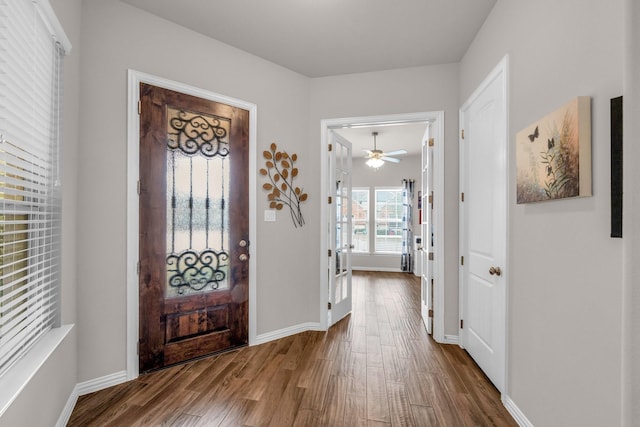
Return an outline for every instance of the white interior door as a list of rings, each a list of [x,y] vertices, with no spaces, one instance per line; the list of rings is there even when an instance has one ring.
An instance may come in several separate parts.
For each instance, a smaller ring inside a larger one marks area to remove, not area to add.
[[[423,321],[429,334],[433,334],[433,296],[434,270],[433,257],[428,254],[434,254],[433,200],[433,182],[434,175],[433,170],[434,166],[433,157],[433,140],[431,139],[430,124],[428,124],[422,142],[422,179],[420,212],[421,222],[421,249],[418,254],[421,258],[421,264],[422,268],[421,277],[421,313]]]
[[[499,390],[504,391],[506,364],[506,298],[507,190],[506,59],[485,81],[461,109],[461,137],[460,142],[461,164],[460,240],[461,256],[461,326],[460,333],[462,344]]]
[[[328,325],[333,325],[352,311],[352,273],[351,256],[353,247],[352,242],[352,144],[347,140],[334,132],[330,130],[330,142],[331,146],[329,167],[330,171],[329,175],[330,179],[329,186],[330,193],[329,214],[329,242],[328,247],[330,248],[328,272],[329,276],[329,300]]]

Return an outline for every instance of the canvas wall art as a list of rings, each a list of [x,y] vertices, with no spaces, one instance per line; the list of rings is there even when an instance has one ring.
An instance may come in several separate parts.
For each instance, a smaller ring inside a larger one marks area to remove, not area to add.
[[[567,104],[528,126],[516,134],[517,198],[519,204],[574,197],[591,196],[591,97],[577,97]]]

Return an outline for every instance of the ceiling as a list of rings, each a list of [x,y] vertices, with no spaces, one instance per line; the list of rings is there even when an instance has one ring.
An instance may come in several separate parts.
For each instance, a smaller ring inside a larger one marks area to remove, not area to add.
[[[143,0],[121,0],[126,3],[309,77],[317,77],[459,62],[497,0],[403,0],[395,3],[389,0]]]
[[[337,129],[336,132],[348,140],[352,143],[352,155],[354,159],[363,158],[368,154],[363,150],[369,150],[373,149],[373,140],[372,131],[378,132],[376,139],[377,148],[385,152],[393,151],[402,149],[407,150],[408,153],[404,155],[397,155],[391,156],[401,159],[408,156],[421,154],[421,142],[425,132],[427,123],[408,123],[406,124],[375,126],[356,128],[349,128]]]
[[[409,67],[459,62],[497,0],[403,0],[399,3],[388,0],[141,0],[122,0],[123,2],[309,77],[313,78],[353,73],[369,72]],[[377,143],[380,150],[387,151],[406,149],[411,156],[420,154],[421,140],[427,124],[406,124],[393,126],[340,129],[339,133],[353,143],[353,157],[357,158],[365,155],[364,149],[373,149],[372,130],[378,131]]]

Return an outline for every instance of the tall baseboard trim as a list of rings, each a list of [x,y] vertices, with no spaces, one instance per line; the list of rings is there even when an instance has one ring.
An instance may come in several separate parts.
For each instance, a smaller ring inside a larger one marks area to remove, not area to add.
[[[502,399],[503,404],[507,410],[511,415],[520,427],[535,427],[527,418],[524,414],[517,406],[509,396],[503,394]]]
[[[444,344],[455,344],[457,345],[459,341],[459,337],[456,335],[446,335],[445,333],[444,338],[445,339],[441,342]]]
[[[353,272],[354,271],[358,271],[387,272],[401,272],[403,271],[399,268],[383,267],[352,267]]]
[[[81,383],[78,383],[76,387],[78,396],[80,396],[104,389],[109,387],[123,383],[127,381],[127,374],[126,370],[122,371],[111,374],[91,380],[86,381]]]
[[[91,380],[76,384],[65,405],[60,415],[56,424],[56,427],[63,427],[67,425],[77,401],[78,397],[87,394],[94,392],[116,385],[123,383],[127,381],[127,371],[121,371]]]
[[[266,333],[262,334],[256,336],[255,344],[258,345],[295,334],[300,333],[307,331],[324,331],[325,329],[321,327],[320,323],[314,322],[309,322],[297,325]]]
[[[76,403],[79,396],[78,391],[78,385],[76,385],[68,399],[66,404],[55,426],[58,427],[65,427],[68,423]]]

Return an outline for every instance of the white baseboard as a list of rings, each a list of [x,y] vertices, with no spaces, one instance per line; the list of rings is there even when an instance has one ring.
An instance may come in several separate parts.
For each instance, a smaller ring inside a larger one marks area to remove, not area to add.
[[[256,345],[265,343],[271,341],[289,336],[295,334],[307,331],[324,331],[325,329],[321,327],[320,323],[314,322],[309,322],[300,324],[274,331],[263,334],[257,335],[255,341],[252,345]]]
[[[354,271],[368,271],[377,272],[375,271],[382,272],[401,272],[403,271],[399,268],[383,267],[352,267],[353,272]]]
[[[127,381],[127,374],[126,370],[122,371],[111,374],[91,380],[86,381],[81,383],[78,383],[76,387],[78,396],[80,396],[104,389],[109,387],[123,383]]]
[[[502,399],[503,404],[508,411],[520,427],[534,427],[532,423],[528,420],[524,414],[517,406],[509,396],[503,394]]]
[[[78,391],[78,385],[76,385],[73,390],[66,403],[61,414],[60,415],[58,420],[55,426],[58,427],[65,427],[69,421],[73,410],[76,404],[77,400],[79,396]]]
[[[87,394],[94,392],[116,385],[123,383],[127,381],[127,375],[126,371],[121,371],[91,380],[79,383],[75,386],[65,405],[60,415],[56,424],[56,427],[63,427],[67,425],[77,401],[78,397]]]
[[[444,344],[456,344],[456,346],[459,342],[459,337],[456,335],[446,335],[445,333],[444,338],[445,339],[441,342]]]

